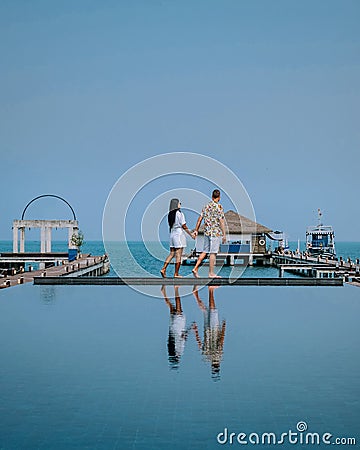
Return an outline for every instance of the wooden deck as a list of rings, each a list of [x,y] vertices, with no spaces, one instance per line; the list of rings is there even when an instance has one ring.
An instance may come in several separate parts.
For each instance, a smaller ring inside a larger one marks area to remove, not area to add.
[[[270,264],[279,268],[279,276],[282,277],[285,271],[295,273],[301,276],[305,276],[319,278],[342,278],[346,282],[355,286],[359,286],[360,274],[360,269],[359,260],[348,262],[341,259],[338,261],[325,258],[304,256],[302,255],[284,255],[272,254],[270,260],[271,260]]]
[[[285,255],[279,255],[274,252],[271,256],[276,263],[277,264],[302,264],[317,265],[326,266],[330,268],[349,271],[360,272],[360,265],[353,262],[350,263],[343,260],[338,260],[338,261],[325,258],[313,257],[306,257],[302,255],[297,256]]]
[[[44,269],[33,271],[22,271],[12,275],[0,278],[0,289],[15,286],[29,282],[33,282],[35,278],[40,278],[44,279],[48,277],[52,279],[60,279],[68,277],[80,277],[85,275],[98,276],[108,272],[109,270],[109,263],[107,258],[105,255],[101,256],[97,256],[83,255],[82,257],[73,262],[63,261],[63,264],[57,265]]]
[[[206,278],[194,278],[190,277],[178,278],[156,278],[158,277],[144,278],[92,277],[72,277],[40,277],[34,278],[34,285],[131,285],[174,285],[181,286],[188,285],[192,286],[196,285],[237,286],[343,286],[343,282],[342,278],[247,278],[216,278],[212,279]]]

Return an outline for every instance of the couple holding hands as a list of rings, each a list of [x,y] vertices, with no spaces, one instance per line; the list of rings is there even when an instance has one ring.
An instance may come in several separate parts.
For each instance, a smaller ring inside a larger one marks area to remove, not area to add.
[[[180,210],[181,204],[178,199],[172,199],[169,206],[168,221],[170,233],[170,253],[166,259],[164,265],[160,271],[162,277],[166,277],[166,271],[167,267],[173,258],[176,257],[174,277],[180,277],[179,272],[183,250],[186,246],[186,233],[193,239],[197,237],[202,220],[204,220],[204,244],[202,253],[200,254],[192,271],[194,276],[198,278],[198,268],[208,253],[209,255],[209,278],[221,278],[214,271],[216,256],[219,250],[220,243],[226,243],[226,235],[224,214],[222,205],[219,203],[220,199],[220,191],[216,188],[212,193],[212,200],[204,206],[198,219],[194,230],[190,231],[186,224],[184,213]]]

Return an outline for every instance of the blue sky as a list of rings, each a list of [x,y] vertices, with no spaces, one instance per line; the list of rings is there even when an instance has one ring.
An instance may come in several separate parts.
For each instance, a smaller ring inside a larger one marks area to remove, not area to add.
[[[45,192],[63,196],[73,205],[87,240],[101,238],[102,211],[110,189],[123,172],[141,160],[161,153],[181,151],[196,152],[219,159],[237,174],[251,197],[258,221],[271,228],[286,230],[292,239],[303,238],[306,226],[316,222],[316,209],[323,208],[325,222],[333,224],[338,240],[357,240],[360,215],[358,199],[360,134],[360,27],[360,2],[347,0],[337,1],[200,1],[64,1],[60,2],[4,0],[0,4],[0,127],[1,179],[0,239],[10,239],[12,219],[20,217],[23,208],[30,199]],[[66,208],[54,200],[44,200],[30,208],[28,218],[70,218]]]

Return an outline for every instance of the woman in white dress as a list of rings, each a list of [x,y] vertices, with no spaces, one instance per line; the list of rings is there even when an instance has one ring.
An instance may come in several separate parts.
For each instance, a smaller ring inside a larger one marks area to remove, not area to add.
[[[186,339],[190,330],[186,328],[186,318],[183,312],[179,292],[179,286],[174,286],[175,306],[168,298],[165,285],[163,285],[161,289],[164,299],[170,310],[169,334],[168,339],[168,356],[171,369],[178,369],[181,358],[184,352]]]
[[[164,265],[160,271],[162,277],[166,277],[166,271],[167,267],[173,258],[176,257],[174,277],[180,277],[179,272],[183,250],[187,246],[185,232],[194,239],[195,235],[187,228],[185,217],[183,213],[180,209],[182,205],[178,199],[172,199],[170,203],[168,217],[168,221],[170,233],[170,253],[166,259]]]

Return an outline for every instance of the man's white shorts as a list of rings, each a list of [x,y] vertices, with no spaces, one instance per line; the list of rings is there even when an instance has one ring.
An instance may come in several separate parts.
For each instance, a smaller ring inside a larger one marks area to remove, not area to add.
[[[219,252],[220,242],[221,244],[222,237],[215,237],[204,235],[204,241],[203,252],[209,253],[213,253],[217,254]]]

